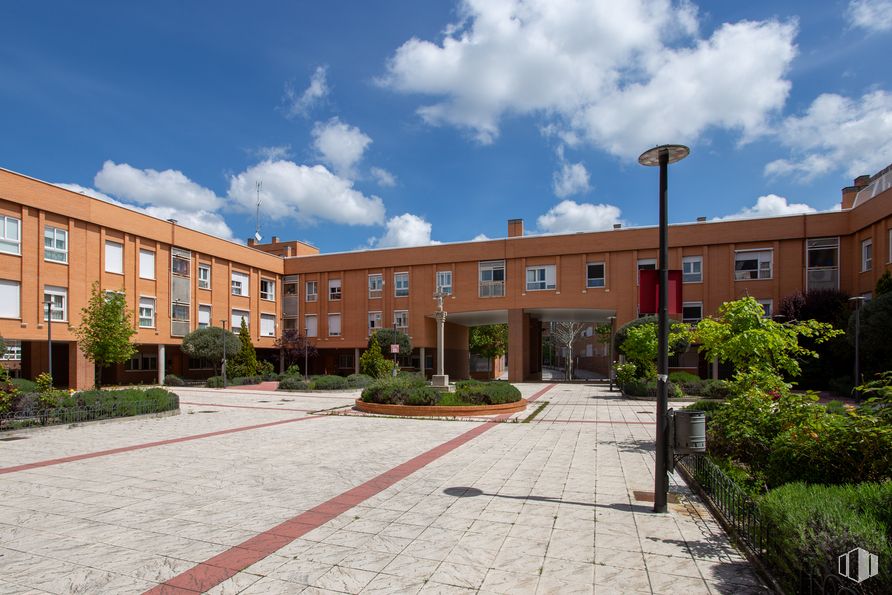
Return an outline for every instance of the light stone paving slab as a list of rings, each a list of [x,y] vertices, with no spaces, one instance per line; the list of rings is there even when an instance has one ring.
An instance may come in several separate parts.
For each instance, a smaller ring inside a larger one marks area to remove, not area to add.
[[[703,506],[675,477],[671,489],[681,497],[667,515],[653,515],[650,503],[635,501],[632,491],[653,491],[654,402],[624,400],[596,384],[555,385],[540,398],[549,403],[531,423],[400,419],[370,416],[311,415],[307,412],[350,405],[359,391],[323,395],[230,390],[181,389],[182,416],[47,430],[0,446],[0,467],[9,466],[309,416],[314,418],[0,475],[0,594],[30,592],[142,592],[475,428],[486,431],[213,587],[211,593],[465,593],[712,593],[765,591],[755,574]],[[541,383],[518,385],[527,398],[546,387]]]

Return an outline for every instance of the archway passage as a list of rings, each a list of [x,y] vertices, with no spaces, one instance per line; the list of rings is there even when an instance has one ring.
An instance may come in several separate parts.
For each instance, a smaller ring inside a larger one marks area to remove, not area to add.
[[[521,309],[510,309],[463,312],[449,312],[449,323],[467,327],[491,324],[508,324],[509,335],[508,356],[508,379],[512,382],[534,381],[541,380],[543,375],[543,325],[553,322],[573,322],[582,323],[593,328],[599,325],[607,323],[610,317],[616,315],[616,310],[576,308],[549,308]]]

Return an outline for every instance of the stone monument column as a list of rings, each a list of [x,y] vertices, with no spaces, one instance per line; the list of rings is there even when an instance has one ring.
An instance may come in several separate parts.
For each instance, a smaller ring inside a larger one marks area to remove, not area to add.
[[[438,291],[435,295],[437,302],[438,309],[435,315],[437,322],[437,364],[436,373],[432,377],[431,385],[436,388],[448,390],[449,384],[449,378],[444,372],[444,327],[447,314],[443,309],[443,297],[446,295]]]

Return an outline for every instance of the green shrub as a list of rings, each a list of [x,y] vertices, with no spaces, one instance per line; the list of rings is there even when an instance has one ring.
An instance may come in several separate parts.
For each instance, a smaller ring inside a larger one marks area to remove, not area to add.
[[[726,402],[722,400],[708,399],[701,399],[685,407],[686,410],[701,411],[705,412],[708,416],[722,407]]]
[[[683,371],[670,372],[669,377],[670,381],[675,382],[680,384],[687,382],[700,382],[702,379],[698,375]]]
[[[213,376],[208,378],[205,385],[209,388],[223,388],[224,385],[222,376]]]
[[[290,375],[282,379],[279,383],[278,390],[295,391],[301,391],[310,389],[310,384],[302,379],[300,376]]]
[[[346,377],[347,385],[350,388],[364,388],[370,385],[374,380],[373,378],[367,375],[363,374],[352,374]]]
[[[36,383],[30,380],[22,378],[13,378],[9,380],[14,387],[21,392],[37,392],[38,388]]]
[[[731,396],[731,391],[727,381],[715,379],[709,379],[701,381],[701,391],[699,396],[702,396],[709,399],[726,399]]]
[[[168,386],[185,386],[185,382],[177,376],[173,374],[169,374],[164,377],[163,385]]]
[[[44,372],[39,375],[35,380],[37,387],[38,392],[42,393],[48,391],[53,390],[53,379],[50,373]]]
[[[844,403],[836,400],[832,400],[825,405],[825,409],[828,414],[839,415],[848,415],[848,410]]]
[[[635,364],[631,363],[614,363],[613,368],[617,384],[621,387],[631,382],[637,378],[637,369]]]
[[[863,585],[875,593],[892,592],[892,566],[888,562],[892,556],[892,497],[892,482],[876,483],[864,483],[833,486],[809,485],[802,483],[791,483],[770,491],[760,500],[760,508],[771,524],[777,542],[790,558],[806,569],[825,568],[835,571],[838,556],[859,546],[878,556],[880,574]]]
[[[361,396],[361,400],[372,403],[407,405],[435,405],[438,401],[438,392],[427,385],[425,381],[419,377],[403,377],[380,379],[374,382],[364,389]]]
[[[313,388],[317,390],[336,390],[348,388],[348,383],[345,377],[334,375],[324,375],[320,376],[313,376],[311,379]]]
[[[384,358],[380,346],[377,341],[370,340],[368,349],[365,350],[360,357],[360,372],[373,378],[384,378],[389,376],[393,368],[393,362]]]
[[[293,364],[288,367],[284,373],[284,376],[300,376],[301,372],[299,367],[297,364]]]
[[[228,384],[231,386],[245,386],[254,385],[258,384],[265,379],[261,376],[236,376],[228,380]]]
[[[632,396],[657,398],[657,383],[656,379],[644,380],[636,379],[621,386],[624,394]],[[684,397],[684,393],[679,386],[670,381],[668,384],[668,394],[669,398],[674,398],[679,399]]]
[[[846,375],[829,379],[827,388],[836,395],[845,396],[851,395],[854,388],[851,376]]]
[[[465,381],[460,381],[456,383],[456,396],[459,400],[478,405],[492,405],[516,402],[522,398],[520,391],[514,386],[506,382],[501,382],[497,381],[491,382]]]

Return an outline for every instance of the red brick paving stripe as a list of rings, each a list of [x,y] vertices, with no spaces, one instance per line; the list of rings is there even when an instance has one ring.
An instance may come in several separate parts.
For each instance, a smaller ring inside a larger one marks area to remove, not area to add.
[[[317,411],[319,409],[302,409],[282,407],[268,406],[242,405],[207,403],[180,401],[181,404],[210,407],[237,408],[250,409],[256,409],[280,411],[305,412]]]
[[[332,520],[362,502],[388,488],[434,461],[496,426],[492,423],[486,422],[395,467],[317,506],[207,560],[148,591],[144,595],[194,594],[209,590],[305,534]],[[555,385],[548,385],[527,400],[536,400]]]
[[[655,421],[645,421],[647,422],[635,421],[607,420],[583,420],[561,419],[538,419],[533,421],[536,423],[569,423],[592,424],[608,424],[641,425],[653,425]]]
[[[556,386],[556,384],[549,384],[540,390],[530,397],[526,399],[529,402],[533,402],[535,401],[547,392]]]
[[[0,468],[0,475],[50,466],[111,455],[160,446],[173,444],[258,429],[313,419],[321,419],[325,416],[304,416],[306,417],[294,418],[222,430],[206,433],[128,446],[59,458],[35,462],[17,466]]]

